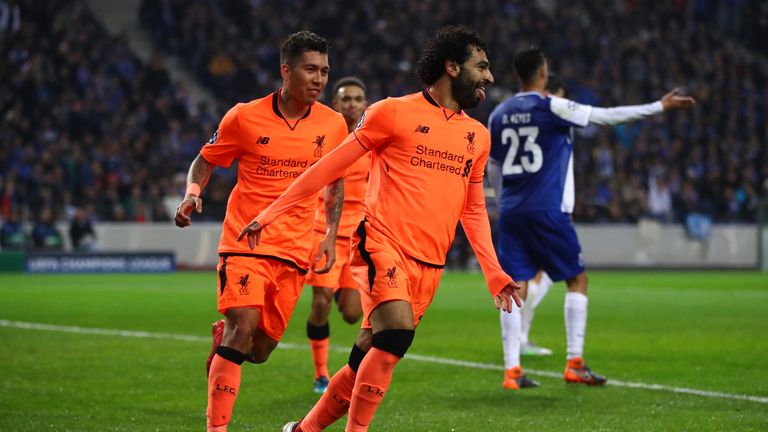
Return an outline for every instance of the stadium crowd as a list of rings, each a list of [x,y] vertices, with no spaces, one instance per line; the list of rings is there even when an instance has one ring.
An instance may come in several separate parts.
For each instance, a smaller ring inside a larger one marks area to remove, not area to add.
[[[137,58],[124,36],[110,36],[81,0],[0,2],[0,81],[3,87],[0,97],[0,213],[4,221],[23,220],[169,221],[169,207],[183,191],[186,166],[215,129],[220,115],[232,103],[262,96],[279,86],[278,48],[289,32],[306,28],[331,39],[331,78],[357,74],[367,83],[369,102],[413,91],[417,82],[412,76],[418,48],[441,24],[462,23],[474,27],[488,40],[496,82],[488,100],[471,113],[483,122],[495,104],[514,93],[516,85],[511,62],[514,51],[534,44],[545,49],[552,70],[565,80],[569,97],[583,103],[605,106],[650,102],[677,85],[699,102],[694,110],[662,116],[633,125],[610,128],[590,127],[577,132],[575,150],[577,205],[573,216],[577,222],[635,222],[643,216],[676,223],[695,212],[719,222],[755,222],[758,201],[768,191],[768,128],[768,61],[760,49],[768,32],[768,5],[756,0],[729,2],[675,0],[670,2],[628,1],[615,3],[574,0],[562,9],[555,1],[519,2],[404,0],[313,2],[303,0],[277,1],[143,0],[140,17],[159,49],[183,58],[219,99],[219,106],[192,106],[183,83],[171,82],[161,53],[145,64]],[[233,179],[230,174],[218,174],[207,189],[205,219],[220,220]],[[286,7],[303,13],[285,13]]]
[[[697,109],[611,129],[593,127],[579,131],[575,142],[577,206],[573,217],[580,222],[634,222],[645,215],[667,222],[683,220],[689,213],[700,213],[721,222],[754,222],[758,199],[766,193],[768,173],[766,118],[768,103],[768,66],[766,57],[757,50],[768,31],[768,5],[759,1],[719,2],[703,0],[601,2],[578,0],[558,8],[558,2],[468,1],[451,2],[423,1],[314,2],[306,1],[205,1],[143,0],[142,20],[160,47],[187,60],[200,78],[228,104],[253,98],[278,87],[277,49],[287,29],[309,28],[332,40],[331,64],[333,76],[358,75],[368,84],[369,101],[412,92],[417,81],[411,77],[417,49],[443,23],[462,23],[477,29],[489,44],[496,82],[492,97],[472,114],[483,121],[496,103],[514,93],[516,86],[511,60],[515,50],[533,45],[544,48],[553,70],[565,79],[571,99],[601,107],[654,101],[676,85],[699,100]],[[303,13],[283,13],[287,7]]]

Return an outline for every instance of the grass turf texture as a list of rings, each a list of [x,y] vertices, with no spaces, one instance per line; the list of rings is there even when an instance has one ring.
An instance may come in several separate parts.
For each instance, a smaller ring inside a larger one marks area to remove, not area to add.
[[[768,275],[748,272],[592,272],[586,358],[594,370],[612,379],[768,397],[768,342]],[[0,327],[0,363],[3,375],[0,386],[0,431],[203,431],[206,393],[204,366],[210,343],[205,341],[154,340]],[[502,372],[406,360],[398,364],[392,385],[370,429],[397,431],[563,430],[578,431],[697,430],[768,430],[768,404],[613,386],[600,388],[566,385],[561,379],[538,376],[541,388],[512,392],[501,389]],[[207,336],[215,312],[215,272],[162,275],[136,275],[36,276],[3,274],[0,278],[0,319],[49,324]],[[501,365],[499,317],[479,275],[447,274],[419,329],[411,353]],[[277,349],[265,366],[246,365],[230,431],[278,431],[284,422],[300,417],[313,405],[311,353],[305,349]],[[523,367],[539,371],[563,372],[565,342],[562,315],[563,283],[555,285],[538,310],[531,338],[556,352],[551,358],[523,358]],[[311,291],[306,289],[283,341],[307,346],[304,332]],[[350,348],[358,327],[344,325],[335,311],[331,318],[331,345]],[[347,352],[331,351],[330,366],[333,371],[346,362]],[[344,419],[327,430],[342,432]]]

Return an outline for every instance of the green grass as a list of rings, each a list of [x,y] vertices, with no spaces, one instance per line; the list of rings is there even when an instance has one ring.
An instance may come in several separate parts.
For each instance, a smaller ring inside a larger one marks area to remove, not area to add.
[[[768,275],[748,272],[593,272],[590,276],[590,306],[586,356],[593,368],[610,379],[768,398]],[[204,365],[210,342],[148,339],[0,327],[0,431],[203,431],[206,396]],[[565,385],[561,379],[535,375],[542,387],[513,393],[501,390],[501,371],[406,360],[398,365],[392,385],[370,428],[375,431],[523,431],[768,430],[768,403],[709,397],[615,386],[592,388]],[[58,276],[0,275],[0,319],[48,324],[206,336],[216,313],[214,272],[163,275],[116,275]],[[501,348],[498,315],[479,275],[447,274],[419,329],[410,353],[501,365]],[[317,398],[311,391],[312,367],[308,349],[277,349],[265,366],[246,365],[230,431],[278,431],[285,421],[303,416]],[[554,357],[522,359],[530,371],[562,372],[565,344],[562,317],[563,284],[556,284],[538,310],[532,336],[540,344],[555,349]],[[303,328],[310,301],[306,291],[283,341],[306,345]],[[336,312],[331,319],[332,344],[343,348],[351,345],[358,328],[343,324]],[[332,350],[330,360],[332,370],[344,364],[347,353]],[[342,431],[344,420],[327,430]]]

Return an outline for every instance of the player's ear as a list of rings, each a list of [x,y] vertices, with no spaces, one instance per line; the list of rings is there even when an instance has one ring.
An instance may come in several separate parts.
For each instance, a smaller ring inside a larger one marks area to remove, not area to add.
[[[452,78],[454,78],[458,76],[460,72],[461,65],[460,64],[453,60],[446,60],[445,63],[445,70],[448,75]]]
[[[289,81],[291,72],[291,68],[287,63],[283,63],[280,68],[280,70],[281,76],[283,81]]]

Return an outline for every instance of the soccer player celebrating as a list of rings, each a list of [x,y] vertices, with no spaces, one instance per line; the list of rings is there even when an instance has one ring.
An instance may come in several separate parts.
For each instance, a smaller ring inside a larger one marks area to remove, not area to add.
[[[484,43],[477,34],[461,27],[446,27],[426,44],[416,69],[425,87],[422,92],[378,102],[369,108],[355,131],[334,151],[311,168],[280,197],[241,231],[253,246],[276,217],[316,191],[368,152],[372,155],[371,173],[366,198],[365,220],[358,226],[353,241],[352,269],[358,284],[364,313],[363,324],[347,364],[332,377],[328,389],[303,420],[286,424],[282,430],[310,432],[322,430],[348,412],[346,431],[366,431],[390,384],[394,367],[412,343],[415,329],[433,298],[456,227],[460,220],[475,252],[497,307],[510,311],[513,301],[519,305],[518,286],[500,267],[493,248],[482,183],[490,145],[487,129],[466,114],[464,109],[474,107],[485,98],[486,89],[493,81]]]
[[[311,311],[307,321],[307,335],[310,341],[315,369],[314,392],[323,393],[327,388],[330,376],[327,366],[330,329],[328,323],[328,319],[334,296],[345,321],[350,324],[354,324],[360,319],[362,312],[359,295],[349,266],[350,242],[355,229],[364,216],[365,194],[370,168],[370,156],[362,157],[348,169],[344,179],[344,195],[343,208],[338,226],[338,234],[335,247],[337,259],[329,272],[322,274],[310,271],[305,282],[313,286],[313,295]],[[362,81],[354,77],[345,77],[338,80],[332,87],[332,107],[343,115],[349,132],[353,131],[367,106],[365,87]],[[314,232],[317,247],[322,239],[327,238],[327,233],[337,228],[328,226],[323,199],[321,195],[315,219]]]
[[[659,101],[645,105],[602,108],[587,106],[547,94],[548,68],[546,59],[539,49],[529,49],[515,55],[514,68],[521,85],[521,92],[496,107],[489,120],[492,145],[489,173],[500,200],[499,256],[504,269],[517,280],[528,281],[542,268],[555,281],[566,280],[567,288],[564,309],[567,343],[567,363],[564,374],[566,382],[602,385],[607,379],[592,372],[582,358],[587,318],[587,279],[580,246],[569,215],[563,212],[563,199],[568,193],[565,187],[572,149],[570,127],[586,127],[589,123],[612,125],[643,118],[669,110],[692,107],[693,98],[681,96],[674,89]],[[511,314],[502,314],[504,340],[505,374],[504,387],[509,388],[530,387],[532,382],[526,379],[520,367],[520,310],[513,310]]]
[[[256,213],[263,210],[309,167],[340,142],[348,134],[343,116],[316,101],[327,83],[329,71],[326,40],[310,32],[302,31],[290,36],[281,49],[282,88],[263,98],[234,106],[223,118],[215,134],[193,162],[189,170],[186,196],[177,209],[175,219],[176,226],[184,227],[191,224],[190,213],[202,211],[201,191],[209,180],[213,166],[229,167],[234,160],[238,161],[238,181],[230,195],[219,248],[217,307],[226,319],[213,324],[213,348],[208,360],[208,385],[207,428],[209,432],[226,430],[240,386],[242,363],[246,360],[256,363],[265,362],[280,340],[299,297],[307,269],[312,243],[312,228],[317,198],[311,197],[297,201],[294,206],[263,231],[260,244],[255,248],[238,239],[239,229]],[[343,198],[343,180],[334,175],[327,183],[332,192],[327,195],[329,226],[337,227]],[[330,229],[317,254],[326,257],[326,264],[317,273],[328,271],[335,259],[336,232]]]

